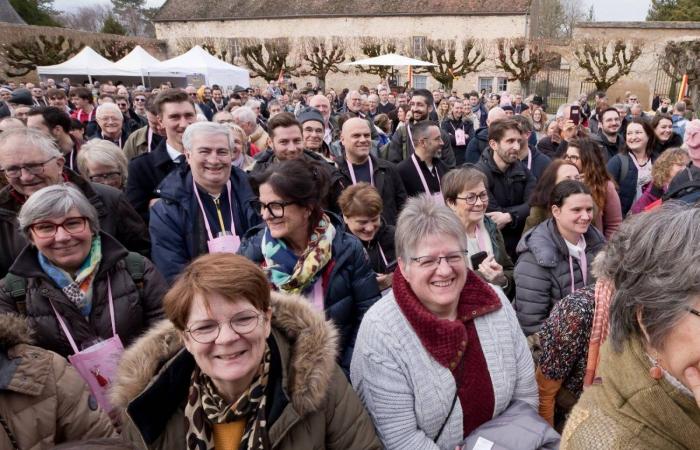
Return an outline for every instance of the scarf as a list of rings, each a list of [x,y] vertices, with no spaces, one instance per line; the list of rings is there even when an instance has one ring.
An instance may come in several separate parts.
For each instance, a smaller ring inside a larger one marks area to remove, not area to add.
[[[42,269],[64,293],[71,303],[75,305],[83,317],[89,317],[92,306],[93,280],[102,257],[101,250],[101,240],[99,236],[93,236],[92,245],[89,253],[76,273],[74,280],[69,273],[51,263],[41,252],[38,252],[38,260]]]
[[[294,294],[302,294],[313,285],[321,271],[330,261],[332,257],[332,244],[336,231],[328,216],[324,214],[312,232],[306,248],[301,256],[297,257],[287,246],[283,240],[273,238],[266,227],[262,241],[262,251],[270,280],[278,290]]]
[[[591,332],[588,347],[587,362],[583,382],[584,386],[590,386],[596,379],[597,370],[600,360],[600,347],[606,340],[609,330],[609,309],[615,290],[614,283],[610,280],[601,277],[595,284],[595,306]]]
[[[184,411],[185,417],[186,441],[188,450],[214,450],[214,439],[213,424],[220,424],[234,422],[242,419],[246,420],[245,430],[238,450],[261,450],[270,448],[269,440],[266,429],[265,407],[266,401],[265,392],[269,375],[271,354],[267,344],[262,359],[257,375],[248,388],[234,403],[228,404],[218,393],[211,379],[197,367],[192,374],[191,385],[188,396],[188,401]]]

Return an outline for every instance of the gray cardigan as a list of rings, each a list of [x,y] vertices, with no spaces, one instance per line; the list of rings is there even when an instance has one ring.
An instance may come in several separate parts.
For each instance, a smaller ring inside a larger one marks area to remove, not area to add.
[[[457,402],[437,444],[433,441],[449,412],[456,390],[455,381],[450,371],[433,359],[424,347],[395,300],[392,291],[366,312],[358,333],[350,373],[352,383],[372,418],[383,445],[389,450],[396,449],[453,449],[463,441],[463,421],[461,403]],[[539,401],[532,357],[511,305],[500,289],[494,289],[502,302],[503,308],[475,319],[476,328],[492,381],[495,402],[492,417],[496,417],[507,408],[511,400],[522,400],[537,410]]]

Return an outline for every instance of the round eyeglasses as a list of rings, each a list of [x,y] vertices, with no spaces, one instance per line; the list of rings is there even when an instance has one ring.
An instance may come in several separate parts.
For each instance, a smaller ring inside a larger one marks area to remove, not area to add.
[[[261,313],[252,310],[238,313],[232,317],[227,321],[230,328],[237,334],[243,335],[251,333],[258,325],[264,317]],[[208,344],[214,342],[219,336],[223,324],[212,320],[198,323],[189,328],[184,331],[190,334],[193,340],[202,344]]]

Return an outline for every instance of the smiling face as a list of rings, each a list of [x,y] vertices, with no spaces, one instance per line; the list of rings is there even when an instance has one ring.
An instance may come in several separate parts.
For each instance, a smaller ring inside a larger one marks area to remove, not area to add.
[[[7,140],[4,146],[0,148],[0,168],[5,169],[13,167],[28,166],[44,163],[41,170],[37,174],[33,174],[22,168],[20,177],[14,178],[7,178],[10,185],[19,193],[28,197],[40,189],[49,186],[56,184],[61,180],[64,163],[64,159],[61,157],[48,160],[44,152],[38,148],[32,146],[23,139],[19,137],[15,137]],[[17,148],[22,148],[21,152],[16,151]]]
[[[626,141],[627,145],[632,152],[644,152],[646,148],[649,138],[646,133],[643,126],[637,123],[630,123],[627,128],[626,133]]]
[[[662,143],[668,141],[671,137],[673,133],[672,126],[672,121],[665,118],[660,120],[654,131],[657,137]]]
[[[345,149],[348,160],[353,163],[358,164],[363,163],[369,157],[371,142],[371,134],[367,120],[356,118],[350,118],[343,125],[340,139]]]
[[[568,164],[562,164],[558,169],[555,184],[557,184],[565,180],[574,180],[579,181],[581,178],[579,170],[575,166]],[[568,155],[568,149],[567,152]]]
[[[427,118],[432,106],[429,106],[425,97],[416,95],[414,95],[411,99],[409,104],[411,109],[413,119],[417,122],[421,121]]]
[[[106,112],[101,112],[96,115],[96,120],[102,131],[103,136],[115,139],[121,136],[123,121],[123,115],[114,111],[108,111]]]
[[[248,387],[254,378],[264,355],[266,340],[271,330],[271,311],[263,312],[259,311],[247,300],[242,298],[233,302],[215,293],[196,294],[193,300],[186,327],[191,330],[219,323],[221,327],[217,339],[208,344],[197,343],[187,332],[182,334],[185,346],[203,373],[210,377],[217,390],[226,397],[231,393],[240,393]],[[265,316],[251,332],[241,335],[231,329],[229,322],[232,317],[251,312]],[[232,402],[238,399],[226,399]],[[206,305],[204,300],[206,294]]]
[[[272,139],[272,148],[277,159],[281,161],[297,159],[303,154],[304,145],[302,131],[299,126],[294,125],[289,127],[278,127],[274,129]]]
[[[310,213],[310,209],[294,204],[284,206],[284,213],[283,217],[273,217],[270,213],[267,208],[262,208],[261,214],[263,219],[266,223],[272,236],[277,239],[283,239],[286,241],[301,242],[308,232],[308,228]],[[285,202],[286,200],[273,191],[272,185],[265,183],[260,186],[259,191],[259,199],[261,203],[268,204],[274,202]]]
[[[466,229],[471,225],[480,223],[484,216],[488,203],[487,197],[484,203],[479,197],[488,194],[484,183],[480,181],[478,184],[469,188],[465,188],[458,196],[454,203],[447,202],[447,206],[451,208],[456,214]],[[475,204],[469,204],[465,198],[474,198]]]
[[[70,273],[74,273],[83,263],[91,249],[93,232],[85,219],[84,227],[82,231],[78,232],[68,233],[64,227],[58,227],[54,236],[50,237],[40,237],[33,231],[29,232],[30,240],[43,255],[56,266]],[[78,218],[82,217],[80,213],[76,208],[72,208],[66,215],[58,217],[46,218],[35,221],[32,225],[43,223],[62,224],[72,218]]]
[[[563,237],[573,244],[577,244],[580,236],[587,232],[592,220],[594,208],[593,200],[590,194],[579,193],[571,195],[565,199],[561,207],[556,206],[552,206],[552,215],[556,221],[557,227]]]
[[[615,111],[610,110],[604,113],[602,117],[602,121],[601,125],[603,131],[606,135],[611,136],[615,135],[620,130],[621,124],[620,114]]]
[[[192,176],[194,181],[210,193],[215,194],[219,194],[230,177],[231,170],[232,154],[228,136],[220,134],[213,135],[195,134],[191,142],[191,149],[188,149],[185,153],[192,172]]]
[[[364,242],[370,242],[375,236],[381,225],[381,214],[373,217],[363,216],[354,216],[350,217],[344,216],[344,220],[347,225],[350,232]]]
[[[182,136],[186,128],[196,120],[195,107],[189,102],[169,102],[161,105],[161,111],[158,118],[162,126],[165,130],[167,140],[175,143],[181,146],[182,140]]]
[[[316,151],[322,148],[323,139],[325,131],[323,124],[319,122],[315,121],[309,120],[302,125],[304,146],[307,149]]]

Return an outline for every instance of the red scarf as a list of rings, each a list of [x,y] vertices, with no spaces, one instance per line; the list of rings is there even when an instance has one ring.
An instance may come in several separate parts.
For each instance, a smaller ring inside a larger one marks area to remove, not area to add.
[[[397,303],[428,353],[441,365],[449,369],[454,377],[463,414],[463,432],[465,437],[479,426],[492,418],[495,401],[491,379],[473,319],[500,309],[502,305],[496,294],[491,287],[470,270],[457,307],[457,320],[439,319],[422,304],[415,294],[398,267],[394,274],[393,291]]]

